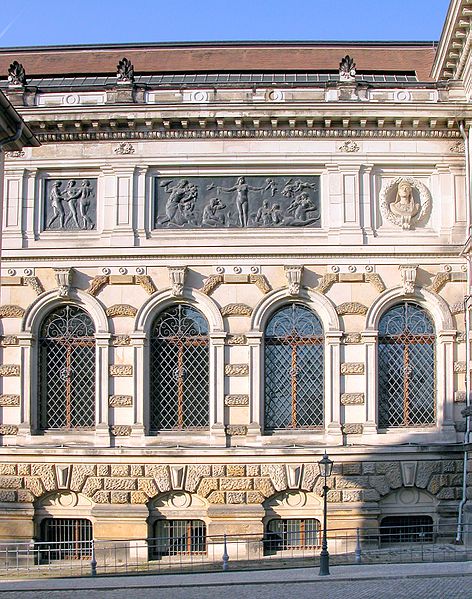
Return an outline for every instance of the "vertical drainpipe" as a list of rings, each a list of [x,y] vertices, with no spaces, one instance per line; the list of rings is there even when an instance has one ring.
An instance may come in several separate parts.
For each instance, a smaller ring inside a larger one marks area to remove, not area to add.
[[[466,256],[467,266],[467,293],[464,300],[465,316],[466,350],[466,373],[465,377],[466,395],[466,407],[469,408],[471,400],[470,395],[471,386],[470,367],[471,358],[470,353],[471,336],[470,333],[471,327],[470,306],[472,282],[472,268],[470,250]],[[472,213],[471,174],[470,170],[471,160],[470,154],[472,143],[472,128],[470,128],[468,133],[465,131],[464,122],[459,123],[460,132],[464,140],[465,150],[466,184],[466,194],[467,238],[466,243],[471,243],[472,221]],[[456,538],[457,543],[462,541],[463,508],[467,500],[467,483],[468,461],[468,452],[464,448],[462,497],[459,505]],[[466,428],[464,436],[464,445],[466,446],[470,441],[470,417],[466,415]]]

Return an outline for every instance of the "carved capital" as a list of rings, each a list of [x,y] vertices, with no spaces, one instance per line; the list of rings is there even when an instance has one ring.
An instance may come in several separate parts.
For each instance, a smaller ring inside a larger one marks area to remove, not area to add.
[[[226,341],[227,345],[244,345],[247,343],[247,339],[245,335],[240,334],[236,334],[234,335],[228,335]]]
[[[399,268],[402,281],[403,290],[405,295],[413,294],[416,281],[418,265],[400,265]]]
[[[115,304],[106,309],[106,315],[111,318],[118,317],[135,317],[137,313],[137,309],[131,305],[123,304]]]
[[[360,344],[362,341],[362,335],[359,333],[345,333],[343,337],[343,340],[345,344]]]
[[[178,266],[176,267],[168,267],[169,280],[172,290],[172,295],[176,297],[181,297],[183,294],[186,274],[187,270],[187,266]]]
[[[368,309],[366,306],[357,302],[347,302],[337,306],[337,311],[338,315],[364,315],[367,313]]]
[[[115,346],[129,346],[131,342],[130,336],[128,335],[117,335],[112,338],[112,345]]]
[[[62,298],[68,298],[70,294],[72,283],[73,267],[68,267],[66,268],[54,268],[54,272],[58,289],[58,296]]]
[[[9,335],[1,337],[0,338],[0,346],[12,346],[19,345],[19,340],[17,336],[13,335]]]
[[[300,291],[303,270],[303,266],[299,265],[288,265],[284,267],[285,274],[287,281],[289,294],[293,296],[298,295]]]
[[[100,275],[96,276],[90,281],[89,286],[85,292],[92,296],[97,296],[101,289],[105,286],[109,284],[109,275]]]

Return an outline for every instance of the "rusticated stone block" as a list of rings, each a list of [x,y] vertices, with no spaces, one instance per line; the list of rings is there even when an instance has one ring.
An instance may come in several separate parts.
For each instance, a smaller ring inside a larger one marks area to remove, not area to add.
[[[0,502],[16,502],[17,498],[17,495],[15,491],[11,490],[0,489]]]
[[[448,476],[444,474],[440,475],[436,474],[432,475],[428,484],[427,489],[431,494],[436,495],[441,488],[448,485]]]
[[[130,502],[129,493],[122,491],[112,491],[111,494],[111,503],[114,504],[125,504]]]
[[[95,503],[100,504],[106,504],[110,503],[110,493],[105,491],[97,491],[92,498]]]
[[[132,464],[130,467],[132,477],[133,476],[143,476],[144,472],[144,468],[142,465]]]
[[[201,479],[202,478],[211,476],[211,465],[190,465],[188,468],[187,473],[185,489],[190,493],[195,492]]]
[[[21,477],[13,476],[1,476],[0,479],[0,488],[7,489],[18,489],[22,487],[22,479]]]
[[[422,461],[418,463],[416,478],[416,486],[419,488],[425,489],[427,486],[431,477],[435,472],[436,466],[433,461]],[[439,468],[441,467],[439,463]]]
[[[262,495],[267,498],[275,494],[275,489],[270,479],[264,477],[254,478],[254,489],[261,492]]]
[[[364,476],[351,476],[348,478],[341,476],[336,476],[336,489],[354,489],[369,488],[370,485],[368,477]]]
[[[15,464],[0,464],[0,476],[12,476],[17,474],[17,468]]]
[[[392,462],[390,463],[385,463],[384,474],[388,483],[392,489],[396,489],[402,486],[403,483],[402,478],[400,463],[396,462]]]
[[[224,477],[226,474],[226,468],[224,464],[218,464],[212,466],[212,476],[215,477]]]
[[[375,489],[367,489],[363,491],[363,497],[364,501],[377,501],[380,499],[380,495],[378,491]]]
[[[229,477],[238,477],[245,476],[246,474],[246,469],[244,465],[240,465],[236,464],[237,465],[227,465],[226,470],[226,475]]]
[[[451,500],[455,498],[455,495],[454,490],[455,489],[446,487],[447,488],[442,488],[436,495],[437,499],[442,500]]]
[[[116,465],[111,465],[111,476],[114,477],[127,477],[129,474],[129,465],[118,464]]]
[[[47,491],[51,491],[56,489],[57,485],[54,467],[52,464],[32,464],[31,470],[32,476],[40,477],[44,486]]]
[[[251,490],[253,486],[252,483],[252,479],[244,478],[224,478],[220,480],[220,491],[242,491]]]
[[[92,497],[97,490],[103,489],[103,479],[98,477],[88,477],[83,487],[82,492],[85,496]]]
[[[330,503],[337,503],[341,502],[342,494],[341,496],[341,491],[330,489],[327,494],[327,501]]]
[[[95,475],[96,469],[94,465],[81,464],[73,465],[72,471],[72,475],[70,485],[70,489],[77,492],[80,492],[87,478]]]
[[[44,493],[44,488],[42,484],[40,478],[28,476],[24,478],[24,485],[26,489],[30,490],[35,497],[39,497]]]
[[[140,491],[132,491],[130,495],[130,499],[132,504],[146,504],[148,500],[148,497],[144,492]]]
[[[247,476],[254,477],[256,477],[260,475],[260,466],[258,465],[248,465],[247,464],[246,469]]]
[[[362,462],[362,474],[366,475],[367,474],[375,474],[375,463],[373,462]]]
[[[105,464],[101,464],[97,465],[97,472],[98,476],[109,476],[110,472],[110,466]]]
[[[376,476],[369,476],[369,482],[372,487],[378,491],[381,496],[383,496],[389,493],[391,489],[384,475],[378,475]]]
[[[116,478],[104,478],[104,489],[113,491],[120,490],[120,491],[125,490],[136,490],[136,480],[131,478],[126,478],[118,477]]]
[[[462,485],[463,475],[459,473],[457,474],[452,474],[448,475],[449,481],[449,486],[454,486],[459,487]]]
[[[155,483],[154,479],[142,477],[137,479],[137,486],[138,490],[143,491],[149,498],[153,497],[157,495],[159,491]]]
[[[361,473],[361,464],[356,462],[350,462],[352,463],[347,462],[349,463],[343,463],[342,467],[342,471],[344,475],[360,475]]]
[[[445,473],[452,473],[456,472],[456,461],[454,460],[443,460],[445,461],[441,461],[442,468],[442,472]],[[459,469],[461,468],[461,464],[459,461]]]
[[[214,478],[205,478],[202,479],[198,488],[198,494],[202,497],[207,498],[212,491],[218,490],[218,479]]]
[[[272,481],[274,488],[278,491],[282,491],[286,489],[288,485],[287,482],[285,469],[282,465],[278,464],[262,465],[261,470],[261,474],[264,476],[269,476]]]
[[[16,493],[17,493],[17,501],[21,503],[33,503],[35,499],[34,495],[28,490],[23,489],[19,489]]]
[[[158,487],[161,492],[167,492],[171,490],[171,484],[169,470],[167,466],[161,465],[145,465],[145,475],[154,478],[155,481]]]
[[[26,476],[30,475],[31,471],[31,467],[30,464],[18,464],[17,469],[18,467],[18,475],[22,476]]]
[[[256,491],[249,491],[247,494],[247,503],[250,504],[259,504],[263,503],[264,499],[264,497],[260,492]]]
[[[304,490],[308,491],[312,491],[319,476],[319,468],[317,464],[306,464],[304,468],[303,477],[301,487]]]
[[[362,501],[362,491],[354,490],[343,490],[342,493],[342,501],[345,502],[358,502]]]
[[[225,497],[224,493],[217,491],[213,491],[209,496],[207,499],[210,504],[224,504],[225,502]]]
[[[244,492],[228,492],[226,495],[226,500],[227,504],[243,504],[245,503],[246,495]]]

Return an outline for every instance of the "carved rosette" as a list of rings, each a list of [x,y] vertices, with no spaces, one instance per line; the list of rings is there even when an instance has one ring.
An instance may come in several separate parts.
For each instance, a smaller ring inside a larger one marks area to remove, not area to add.
[[[379,205],[382,216],[387,220],[396,225],[405,229],[410,229],[412,225],[422,224],[428,220],[431,213],[432,203],[431,193],[423,183],[412,177],[397,177],[391,181],[381,190],[379,198]],[[404,216],[397,214],[392,211],[391,206],[395,201],[399,185],[403,183],[408,183],[417,193],[419,197],[419,205],[416,212],[412,209],[406,211]]]
[[[19,406],[20,404],[20,395],[8,394],[3,394],[1,395],[0,396],[0,406],[5,407],[15,406]]]
[[[248,364],[225,364],[225,375],[229,377],[244,377],[249,375],[249,368]]]
[[[347,140],[338,148],[340,152],[354,153],[359,152],[360,148],[358,144],[355,141],[351,140]]]
[[[20,365],[4,364],[5,365],[0,365],[0,376],[5,377],[15,377],[20,376]]]
[[[320,281],[316,289],[320,293],[324,294],[331,288],[333,284],[339,281],[339,275],[334,273],[328,273],[323,276]]]
[[[241,394],[231,394],[225,396],[224,403],[225,406],[249,406],[249,395]]]
[[[172,292],[173,297],[182,297],[184,290],[185,278],[187,270],[187,267],[183,266],[179,266],[177,267],[168,267],[169,281],[171,286]]]
[[[223,275],[218,274],[216,275],[211,275],[203,281],[203,286],[198,290],[202,293],[206,295],[210,295],[219,285],[223,283],[224,279]]]
[[[135,317],[137,313],[137,309],[131,305],[125,304],[116,304],[111,306],[106,309],[106,315],[111,318],[120,317]]]
[[[344,375],[349,375],[364,374],[364,363],[344,363],[342,364],[341,365],[341,374]]]
[[[146,275],[137,275],[136,274],[135,279],[136,284],[140,285],[149,295],[151,295],[156,292],[156,287],[153,281],[150,276]]]
[[[25,311],[22,307],[15,305],[5,305],[0,307],[0,318],[21,318],[25,315]]]
[[[454,153],[458,153],[461,154],[465,153],[465,146],[464,142],[459,140],[460,141],[458,141],[450,147],[450,152]]]
[[[117,377],[126,377],[133,376],[133,366],[126,364],[116,364],[111,366],[110,364],[109,371],[110,376]]]
[[[299,294],[301,285],[303,270],[303,265],[288,265],[284,266],[284,270],[287,281],[289,293],[290,295],[295,296]]]
[[[368,308],[364,305],[357,302],[347,302],[337,306],[337,311],[338,315],[363,315],[367,314]]]
[[[35,291],[36,295],[39,295],[44,292],[44,289],[38,277],[34,276],[26,276],[28,277],[24,277],[24,283],[30,287]]]
[[[246,304],[238,303],[232,303],[234,304],[229,304],[221,308],[221,312],[222,316],[226,317],[235,316],[251,316],[253,311],[251,307],[247,306]]]
[[[109,402],[108,402],[110,407],[129,407],[133,405],[133,397],[130,395],[110,395],[109,398]]]
[[[85,292],[92,296],[96,297],[103,287],[109,284],[109,276],[105,275],[96,276],[90,281],[89,286]]]

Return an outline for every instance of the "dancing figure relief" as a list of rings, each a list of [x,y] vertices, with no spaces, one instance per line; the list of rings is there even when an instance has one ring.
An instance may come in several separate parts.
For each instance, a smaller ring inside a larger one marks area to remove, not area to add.
[[[46,215],[48,219],[46,223],[46,229],[72,230],[74,229],[87,230],[95,229],[95,224],[91,214],[95,212],[95,204],[96,198],[95,187],[89,179],[78,180],[72,179],[67,181],[64,189],[65,180],[55,180],[47,182],[47,198],[49,205],[46,206]]]
[[[239,176],[235,178],[226,176],[212,178],[198,177],[176,180],[156,181],[157,205],[156,228],[222,228],[288,227],[319,226],[320,215],[319,202],[319,177],[314,176],[286,177]]]

